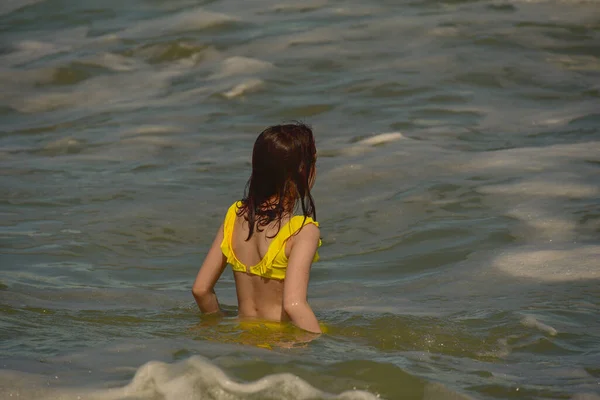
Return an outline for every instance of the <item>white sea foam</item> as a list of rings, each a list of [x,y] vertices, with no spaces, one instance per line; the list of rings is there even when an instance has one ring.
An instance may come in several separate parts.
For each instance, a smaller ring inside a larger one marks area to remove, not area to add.
[[[306,382],[294,375],[285,373],[271,375],[250,383],[239,383],[232,380],[221,370],[198,356],[194,356],[183,362],[176,364],[167,364],[159,362],[150,362],[140,368],[130,384],[121,389],[114,390],[106,399],[119,399],[133,395],[147,397],[151,397],[159,393],[165,393],[167,399],[178,399],[190,397],[197,397],[203,393],[217,392],[222,395],[218,397],[228,397],[233,399],[259,396],[263,398],[307,399],[322,397],[345,399],[372,399],[376,397],[369,393],[357,391],[344,393],[339,396],[330,396],[311,386]],[[197,388],[201,389],[200,394]]]
[[[546,201],[542,206],[536,202],[529,202],[517,206],[507,212],[508,216],[519,219],[527,226],[523,235],[530,241],[538,239],[543,240],[558,241],[556,240],[569,241],[576,237],[576,229],[578,224],[574,217],[569,218],[566,214],[561,212],[561,204],[551,207]]]
[[[69,51],[71,46],[62,45],[34,40],[24,40],[13,44],[14,51],[0,57],[0,63],[12,66],[21,64],[38,59],[42,57],[64,51]]]
[[[41,93],[37,93],[21,98],[14,99],[11,106],[18,111],[24,113],[38,113],[67,108],[94,108],[96,111],[110,109],[135,108],[149,103],[151,99],[164,91],[168,86],[171,78],[182,73],[177,69],[154,72],[149,71],[130,73],[125,73],[109,76],[100,76],[92,78],[74,86],[72,90]]]
[[[541,322],[533,316],[528,315],[521,318],[521,324],[527,327],[537,329],[550,335],[551,336],[557,336],[557,330],[550,326]]]
[[[252,58],[238,56],[234,56],[226,59],[221,62],[219,69],[211,78],[221,78],[240,75],[252,75],[264,72],[274,68],[273,64],[268,62]]]
[[[342,38],[342,33],[339,29],[332,27],[325,27],[323,28],[315,29],[300,33],[296,33],[287,37],[288,46],[297,45],[319,45],[334,42],[339,42]]]
[[[100,66],[111,70],[120,72],[138,70],[147,66],[148,65],[139,60],[121,55],[112,53],[102,53],[93,57],[81,60],[82,63]]]
[[[171,125],[141,125],[134,128],[128,129],[121,132],[120,136],[127,136],[150,135],[167,135],[181,132],[183,130],[180,127]]]
[[[31,5],[41,2],[45,0],[3,0],[0,3],[0,16],[3,15],[9,14],[22,8]]]
[[[173,33],[200,30],[236,21],[237,19],[229,15],[208,11],[202,8],[189,9],[182,12],[160,18],[150,19],[139,23],[117,34],[117,36],[124,38],[130,38],[151,37]]]
[[[1,56],[0,57],[0,65],[14,66],[27,63],[49,55],[60,53],[67,53],[89,41],[87,37],[89,29],[85,27],[79,27],[56,32],[37,32],[33,35],[36,39],[24,39],[9,43],[13,51]],[[40,36],[44,40],[39,40]]]
[[[530,172],[547,171],[551,168],[562,172],[565,163],[575,161],[582,161],[591,159],[595,159],[600,152],[600,141],[589,141],[589,142],[570,144],[561,144],[539,147],[531,147],[493,151],[478,154],[471,157],[468,162],[461,164],[457,163],[452,169],[480,171],[486,170],[498,173],[504,170],[511,173],[515,171],[524,172]]]
[[[560,179],[551,180],[527,179],[513,184],[492,185],[484,186],[478,189],[481,193],[512,196],[529,196],[564,198],[571,198],[575,199],[593,197],[600,195],[600,186],[588,184],[572,182],[566,182]]]
[[[573,245],[569,247],[565,246],[561,249],[536,246],[524,246],[506,250],[492,260],[492,265],[501,271],[513,276],[549,282],[559,282],[592,279],[600,279],[600,245]]]
[[[402,134],[398,132],[391,133],[387,133],[379,134],[369,137],[358,142],[359,145],[373,146],[382,144],[399,140],[405,138]]]
[[[251,79],[236,85],[232,88],[224,93],[223,94],[226,98],[230,99],[244,95],[253,92],[260,90],[260,88],[264,86],[264,82],[259,79]]]
[[[381,6],[379,6],[372,4],[364,4],[366,5],[358,4],[349,4],[345,7],[336,7],[331,10],[334,14],[346,16],[362,16],[373,15],[382,12]]]
[[[154,136],[133,136],[135,137],[130,137],[122,140],[120,143],[125,144],[148,145],[164,148],[174,147],[178,143],[173,140],[169,138]]]
[[[108,389],[98,389],[54,388],[50,386],[50,379],[58,381],[61,376],[55,375],[51,379],[32,374],[19,373],[12,371],[0,371],[0,382],[3,396],[23,399],[50,398],[69,400],[79,399],[108,400],[143,399],[160,398],[166,400],[213,398],[234,400],[239,399],[277,399],[306,400],[311,399],[372,400],[380,398],[368,392],[357,390],[346,391],[337,395],[327,393],[315,388],[301,378],[289,373],[272,374],[253,382],[239,383],[227,376],[221,369],[200,356],[193,356],[187,360],[173,364],[151,361],[141,366],[130,383],[123,387]]]
[[[352,145],[347,147],[342,150],[343,154],[353,156],[362,154],[373,150],[374,147],[404,139],[404,137],[401,133],[397,132],[377,134],[361,140],[357,142]]]
[[[2,92],[6,91],[8,87],[14,88],[22,90],[22,85],[34,85],[40,83],[47,83],[52,81],[55,71],[53,68],[33,69],[28,70],[8,69],[0,68],[0,84],[3,88]],[[0,96],[2,96],[1,92]]]
[[[512,234],[529,243],[570,243],[582,233],[581,229],[588,229],[594,222],[588,222],[586,227],[579,222],[581,216],[565,210],[565,201],[575,200],[592,201],[600,196],[600,186],[593,178],[597,167],[588,161],[597,160],[600,149],[600,142],[591,142],[502,150],[482,153],[474,156],[466,163],[461,165],[459,160],[455,163],[449,164],[449,169],[457,169],[462,172],[471,171],[477,175],[490,176],[497,181],[504,178],[510,179],[510,183],[501,183],[478,186],[475,191],[486,195],[485,202],[503,210],[504,215],[518,219],[523,223],[512,226]]]

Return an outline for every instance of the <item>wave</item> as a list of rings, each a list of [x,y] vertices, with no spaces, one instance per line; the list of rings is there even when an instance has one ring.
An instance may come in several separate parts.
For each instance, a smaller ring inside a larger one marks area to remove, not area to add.
[[[152,360],[138,368],[132,380],[127,384],[121,387],[106,389],[72,388],[61,388],[47,389],[51,384],[48,379],[36,375],[4,370],[0,372],[0,398],[17,397],[25,400],[38,398],[72,400],[84,398],[93,400],[158,399],[170,400],[183,399],[226,399],[230,400],[243,399],[288,399],[293,400],[316,399],[363,400],[380,399],[378,395],[359,390],[349,390],[336,395],[319,390],[294,374],[288,373],[271,374],[252,382],[242,383],[232,379],[219,368],[201,356],[193,356],[185,360],[171,364]],[[50,380],[59,380],[58,375],[50,377]]]
[[[8,15],[25,7],[31,5],[44,1],[45,0],[3,0],[0,4],[0,16],[4,15]]]
[[[236,22],[237,18],[225,14],[209,11],[202,8],[196,8],[177,13],[168,16],[142,21],[131,27],[117,34],[120,38],[130,39],[161,36],[174,33],[195,31]]]

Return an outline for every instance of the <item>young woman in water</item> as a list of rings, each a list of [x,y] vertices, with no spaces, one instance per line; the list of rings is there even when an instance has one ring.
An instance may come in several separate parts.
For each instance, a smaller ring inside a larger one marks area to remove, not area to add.
[[[227,264],[233,267],[238,301],[239,317],[243,319],[257,319],[280,322],[289,320],[299,328],[315,333],[321,333],[321,328],[307,300],[307,290],[312,262],[318,260],[317,249],[321,243],[314,202],[310,192],[316,177],[316,149],[312,131],[308,126],[300,123],[271,126],[260,134],[255,142],[252,157],[252,172],[246,187],[245,197],[229,208],[195,280],[192,291],[200,310],[204,313],[219,313],[220,309],[214,287]],[[293,215],[297,209],[302,215]]]

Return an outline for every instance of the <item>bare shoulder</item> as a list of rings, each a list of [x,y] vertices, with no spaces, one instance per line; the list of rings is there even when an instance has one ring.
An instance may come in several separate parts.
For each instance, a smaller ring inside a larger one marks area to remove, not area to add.
[[[294,247],[317,245],[320,239],[320,228],[316,225],[312,223],[309,223],[305,225],[293,236],[292,245]]]
[[[300,239],[300,237],[305,238],[302,240],[313,240],[317,239],[317,241],[320,237],[320,229],[316,224],[312,223],[308,223],[302,227],[299,231],[297,235]]]

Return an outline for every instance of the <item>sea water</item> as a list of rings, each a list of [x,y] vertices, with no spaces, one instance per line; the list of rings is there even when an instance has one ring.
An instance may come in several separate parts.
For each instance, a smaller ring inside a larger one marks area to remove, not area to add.
[[[594,0],[303,1],[159,0],[104,1],[4,0],[0,3],[0,398],[43,399],[557,399],[600,399],[600,3]],[[330,332],[310,342],[288,325],[282,332],[240,327],[236,319],[236,300],[231,270],[227,270],[215,288],[227,315],[223,320],[201,317],[190,292],[192,282],[228,206],[243,195],[254,139],[265,126],[298,119],[313,125],[318,149],[317,182],[313,190],[322,234],[321,261],[312,267],[308,301]]]

